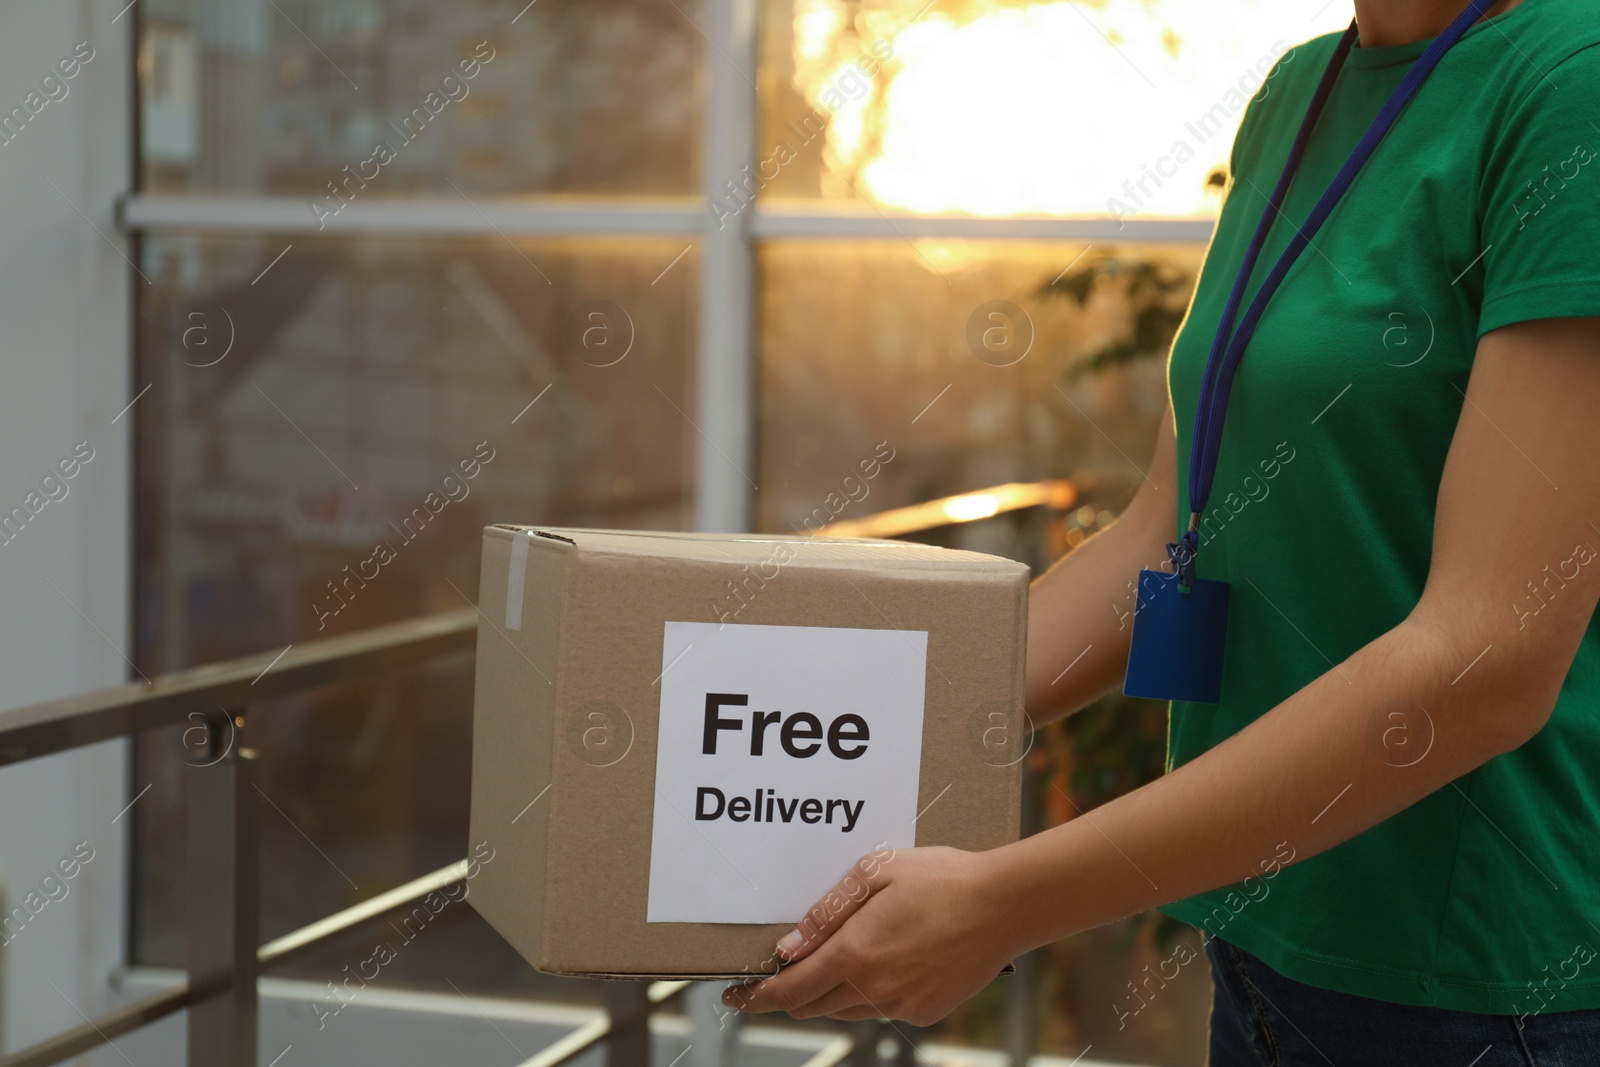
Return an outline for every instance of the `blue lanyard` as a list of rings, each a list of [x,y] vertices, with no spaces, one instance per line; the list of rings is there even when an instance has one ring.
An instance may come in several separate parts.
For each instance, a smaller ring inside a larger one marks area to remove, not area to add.
[[[1195,417],[1188,483],[1191,515],[1180,543],[1167,546],[1184,586],[1192,585],[1200,519],[1212,489],[1230,389],[1247,346],[1269,302],[1295,261],[1321,227],[1409,102],[1446,53],[1484,13],[1495,0],[1471,0],[1466,8],[1411,66],[1271,270],[1234,330],[1233,325],[1246,287],[1318,119],[1358,33],[1354,21],[1339,40],[1301,124],[1280,177],[1253,236],[1219,324],[1202,381]]]

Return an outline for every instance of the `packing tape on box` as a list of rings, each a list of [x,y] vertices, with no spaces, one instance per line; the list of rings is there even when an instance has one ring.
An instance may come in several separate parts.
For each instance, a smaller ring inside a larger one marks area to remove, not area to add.
[[[521,536],[513,536],[506,591],[505,629],[520,632],[522,619],[526,568],[532,531],[527,531]]]

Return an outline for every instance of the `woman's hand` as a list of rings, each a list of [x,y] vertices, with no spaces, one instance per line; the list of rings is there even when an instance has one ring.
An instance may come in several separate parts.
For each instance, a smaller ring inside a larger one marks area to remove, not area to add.
[[[789,964],[771,978],[726,990],[724,1004],[748,1012],[786,1011],[798,1020],[820,1016],[846,1020],[894,1017],[922,1027],[935,1023],[994,979],[1025,947],[1009,927],[1007,909],[985,855],[940,846],[873,854],[865,858],[813,908],[802,925],[778,942],[778,956]]]

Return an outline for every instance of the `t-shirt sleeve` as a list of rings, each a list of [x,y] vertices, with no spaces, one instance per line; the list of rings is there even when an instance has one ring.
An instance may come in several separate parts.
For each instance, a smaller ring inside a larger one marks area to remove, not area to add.
[[[1244,165],[1244,160],[1250,158],[1250,152],[1253,145],[1253,132],[1259,121],[1259,116],[1272,85],[1270,77],[1278,73],[1278,68],[1274,67],[1267,83],[1248,103],[1229,152],[1227,181],[1230,185],[1234,181]]]
[[[1230,150],[1228,179],[1230,183],[1244,170],[1251,168],[1261,154],[1258,132],[1265,112],[1276,112],[1281,100],[1295,97],[1302,87],[1291,83],[1302,77],[1318,78],[1326,58],[1340,35],[1332,33],[1291,48],[1277,59],[1265,77],[1261,86],[1249,101]]]
[[[1509,112],[1487,162],[1482,190],[1482,300],[1478,334],[1518,322],[1568,316],[1600,316],[1600,129],[1595,123],[1600,114],[1600,45],[1581,50],[1542,75],[1523,101]]]

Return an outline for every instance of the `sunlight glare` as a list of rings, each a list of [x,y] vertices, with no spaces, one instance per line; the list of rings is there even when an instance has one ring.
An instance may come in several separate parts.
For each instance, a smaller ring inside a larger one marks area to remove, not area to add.
[[[851,185],[880,205],[918,212],[954,212],[988,216],[1032,214],[1185,217],[1214,215],[1218,197],[1206,185],[1207,174],[1224,165],[1245,104],[1275,62],[1301,41],[1349,24],[1350,0],[1337,0],[1318,11],[1314,4],[1267,0],[1198,4],[1190,0],[1105,0],[1100,4],[1070,0],[939,2],[912,20],[921,3],[864,3],[852,27],[845,0],[795,0],[795,84],[812,105],[874,41],[886,41],[893,53],[872,80],[874,91],[858,105],[839,110],[829,125],[823,159],[830,175],[825,194],[851,196]]]

